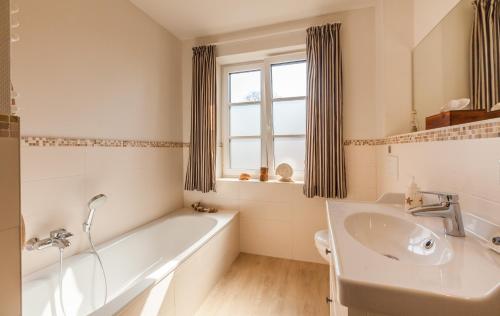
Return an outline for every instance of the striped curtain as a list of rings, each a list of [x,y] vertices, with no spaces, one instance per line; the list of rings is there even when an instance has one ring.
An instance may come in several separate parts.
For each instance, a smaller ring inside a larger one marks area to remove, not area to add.
[[[343,198],[347,196],[343,138],[343,90],[342,57],[340,45],[340,24],[328,24],[323,26],[312,27],[307,30],[307,112],[306,135],[306,154],[304,194],[308,197]]]
[[[202,46],[193,48],[192,69],[191,132],[190,139],[189,158],[185,183],[185,190],[206,192],[215,191],[216,175],[215,167],[216,153],[216,73],[215,46]]]
[[[475,7],[475,14],[471,38],[470,89],[472,104],[474,109],[484,109],[489,111],[492,106],[500,102],[500,0],[476,0],[472,2]]]

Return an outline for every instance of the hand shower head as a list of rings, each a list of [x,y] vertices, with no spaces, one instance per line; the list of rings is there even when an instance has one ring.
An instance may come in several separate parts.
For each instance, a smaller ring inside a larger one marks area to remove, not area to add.
[[[107,198],[107,196],[103,194],[99,194],[90,199],[89,203],[88,201],[89,214],[86,221],[83,224],[83,231],[85,232],[89,232],[93,221],[94,213],[97,207],[101,206],[102,205],[106,202]]]
[[[103,194],[99,194],[90,199],[90,200],[88,203],[88,208],[91,209],[95,209],[100,206],[104,204],[107,200],[107,196]]]

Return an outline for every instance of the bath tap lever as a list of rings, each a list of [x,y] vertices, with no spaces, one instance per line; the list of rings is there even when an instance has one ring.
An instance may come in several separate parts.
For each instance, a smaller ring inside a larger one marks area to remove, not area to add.
[[[439,203],[434,204],[424,205],[421,207],[410,209],[412,216],[418,216],[439,217],[443,219],[443,223],[445,228],[445,233],[448,235],[458,237],[465,237],[465,232],[459,203],[458,195],[454,194],[437,192],[430,192],[422,191],[421,194],[436,195],[439,199]]]
[[[26,242],[25,248],[29,251],[36,250],[41,250],[50,247],[56,247],[62,249],[69,247],[72,243],[67,239],[73,236],[73,234],[69,232],[64,229],[59,229],[50,232],[50,237],[44,239],[40,239],[36,237],[32,238]]]

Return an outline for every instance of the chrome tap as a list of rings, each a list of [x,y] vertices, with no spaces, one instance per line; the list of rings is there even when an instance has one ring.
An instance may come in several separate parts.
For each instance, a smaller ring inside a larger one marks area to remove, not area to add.
[[[443,222],[446,234],[457,237],[465,237],[465,231],[462,219],[460,207],[458,200],[458,195],[449,193],[431,192],[422,191],[421,194],[426,194],[438,196],[440,203],[424,205],[421,207],[410,209],[412,215],[417,216],[438,217],[443,218]]]
[[[56,247],[62,249],[69,247],[72,243],[67,239],[73,236],[73,234],[69,232],[64,229],[59,229],[50,232],[50,237],[41,240],[36,237],[32,238],[26,242],[26,247],[25,245],[26,250],[30,251],[35,250],[41,250],[50,247]]]

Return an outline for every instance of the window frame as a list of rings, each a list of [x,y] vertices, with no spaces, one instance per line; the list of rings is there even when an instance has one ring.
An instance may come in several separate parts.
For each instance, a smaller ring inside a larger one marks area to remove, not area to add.
[[[230,168],[230,140],[235,139],[250,138],[245,136],[230,136],[230,107],[235,105],[230,104],[230,87],[229,74],[257,70],[261,70],[261,87],[260,118],[261,130],[260,134],[261,144],[261,166],[266,165],[269,167],[269,176],[271,179],[276,178],[274,156],[274,137],[290,138],[296,137],[305,139],[305,134],[289,135],[274,135],[273,124],[273,102],[278,101],[307,100],[307,96],[301,97],[297,97],[273,98],[272,87],[272,65],[278,64],[295,63],[306,61],[306,55],[304,51],[298,53],[286,54],[270,57],[260,61],[254,62],[226,65],[222,66],[222,96],[221,100],[222,104],[221,129],[222,129],[223,147],[222,177],[236,177],[243,173],[248,173],[255,177],[259,175],[260,171],[260,166],[257,170],[239,169]],[[294,170],[294,179],[298,180],[302,180],[304,176],[304,171]],[[249,104],[254,104],[258,102],[249,102]]]

